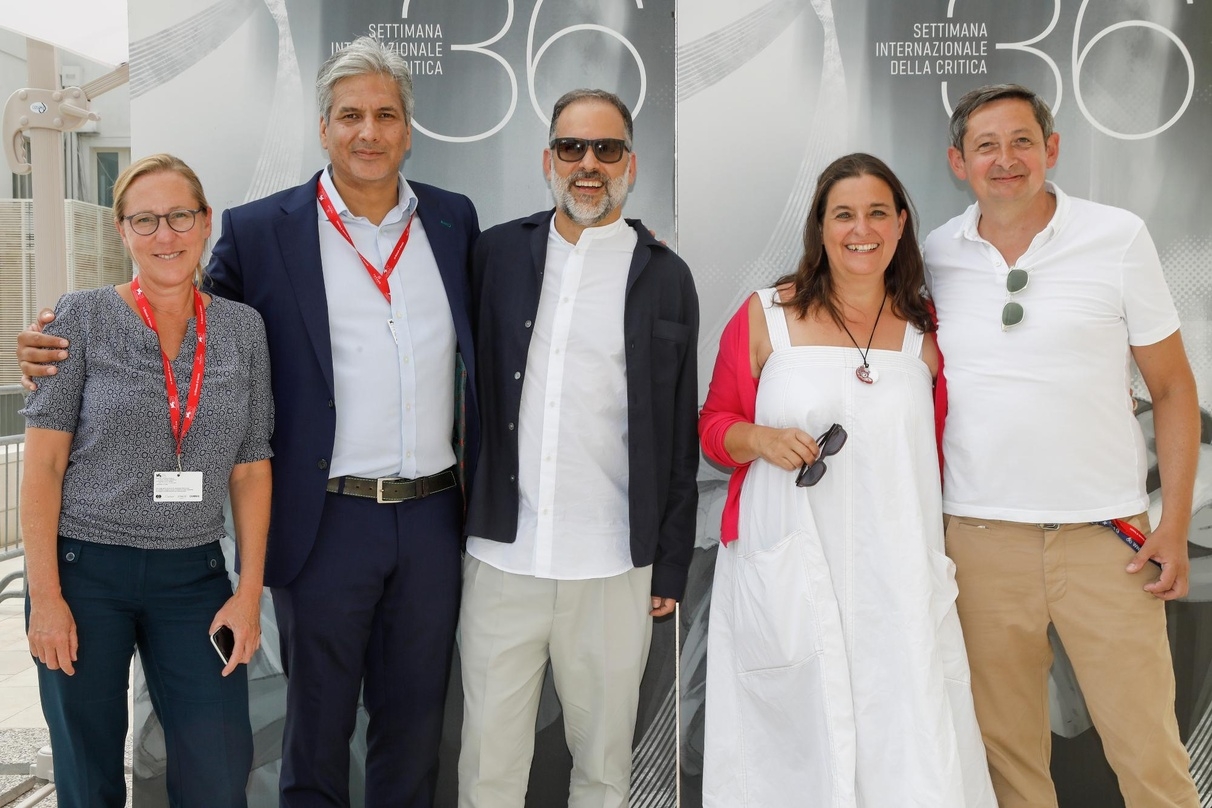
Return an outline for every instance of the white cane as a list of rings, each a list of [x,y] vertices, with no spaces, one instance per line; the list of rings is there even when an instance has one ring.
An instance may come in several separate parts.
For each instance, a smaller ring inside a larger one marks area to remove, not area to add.
[[[681,808],[681,782],[680,778],[681,742],[681,698],[682,694],[681,681],[680,620],[680,601],[675,606],[674,618],[675,624],[675,740],[675,753],[674,757],[675,765],[675,808]]]

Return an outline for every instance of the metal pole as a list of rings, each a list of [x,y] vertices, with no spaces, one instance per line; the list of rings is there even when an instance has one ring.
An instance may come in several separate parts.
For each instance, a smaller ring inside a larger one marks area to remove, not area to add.
[[[62,132],[55,129],[35,127],[28,130],[31,145],[34,233],[35,245],[35,303],[37,308],[52,307],[69,288],[66,253],[63,139]],[[53,45],[27,37],[27,62],[30,87],[60,90],[57,52]]]

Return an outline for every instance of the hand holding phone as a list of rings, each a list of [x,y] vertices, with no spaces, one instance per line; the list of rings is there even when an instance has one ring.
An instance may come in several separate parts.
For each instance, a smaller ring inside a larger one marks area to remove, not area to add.
[[[234,652],[235,640],[234,634],[230,627],[222,625],[210,635],[211,642],[223,663],[225,667],[230,663],[230,660]]]

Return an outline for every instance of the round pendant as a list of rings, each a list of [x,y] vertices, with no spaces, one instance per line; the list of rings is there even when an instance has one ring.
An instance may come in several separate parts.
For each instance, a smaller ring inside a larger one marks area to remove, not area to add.
[[[873,384],[878,381],[879,376],[876,370],[864,365],[861,365],[856,368],[855,373],[856,377],[862,382],[866,384]]]

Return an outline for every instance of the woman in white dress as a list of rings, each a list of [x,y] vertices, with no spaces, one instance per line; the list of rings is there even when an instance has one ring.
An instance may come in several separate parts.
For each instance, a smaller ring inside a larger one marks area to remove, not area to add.
[[[752,295],[726,328],[699,428],[705,451],[712,460],[734,468],[717,558],[709,624],[704,772],[704,806],[992,808],[995,804],[971,700],[969,673],[955,607],[954,567],[944,554],[934,386],[940,365],[911,204],[901,183],[881,160],[855,153],[834,161],[820,176],[804,232],[804,255],[795,273]]]

